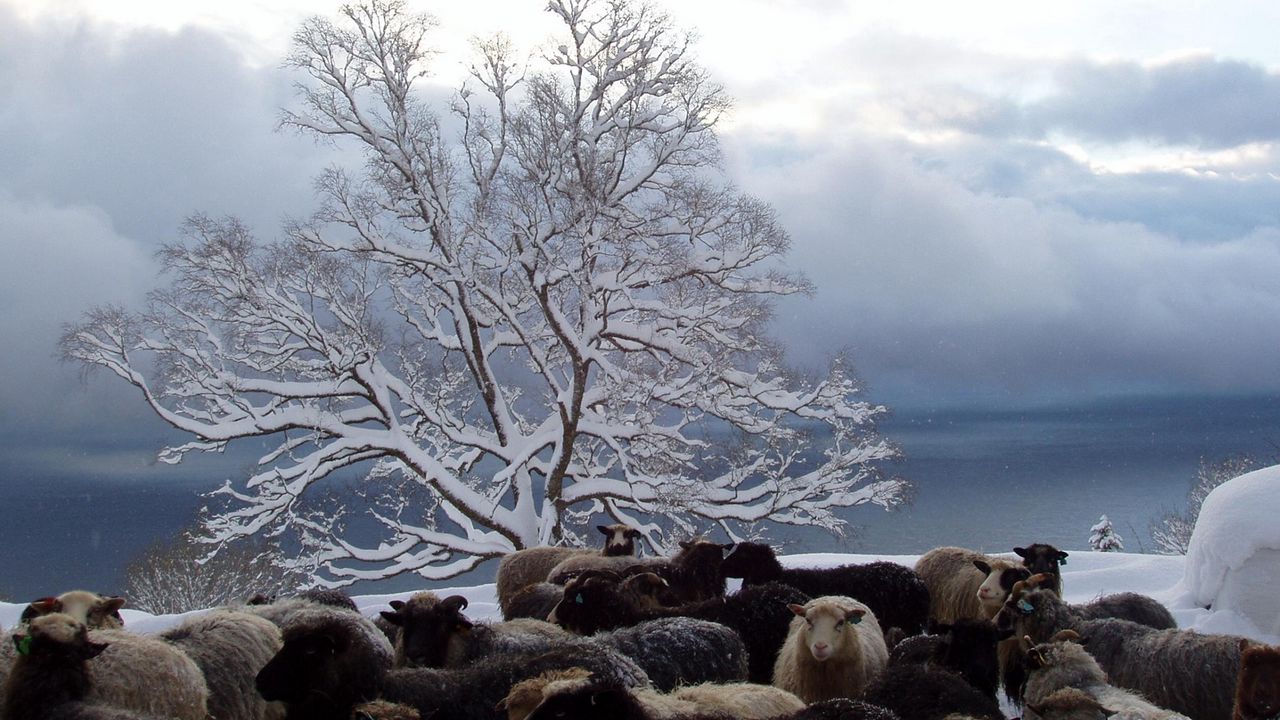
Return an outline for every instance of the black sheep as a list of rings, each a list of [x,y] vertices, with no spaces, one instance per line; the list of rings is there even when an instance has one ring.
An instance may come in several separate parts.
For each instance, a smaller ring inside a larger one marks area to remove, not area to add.
[[[527,654],[548,649],[565,638],[566,633],[543,620],[524,619],[496,624],[472,622],[461,613],[469,603],[464,597],[456,595],[440,599],[433,592],[416,593],[408,602],[392,601],[393,610],[380,612],[381,619],[398,627],[399,632],[395,642],[395,665],[399,667],[458,668],[494,654],[511,653]]]
[[[669,617],[650,620],[636,625],[596,634],[591,639],[615,649],[633,660],[649,677],[654,687],[661,692],[668,692],[679,686],[712,682],[721,683],[747,680],[749,672],[748,653],[745,644],[738,633],[722,624],[686,617]]]
[[[997,652],[998,643],[1011,637],[1012,629],[999,630],[993,622],[973,619],[962,619],[950,624],[931,623],[930,634],[908,638],[893,648],[890,655],[889,664],[896,665],[915,663],[930,664],[958,674],[970,684],[994,700],[997,696],[1000,674]]]
[[[744,586],[776,581],[791,586],[812,597],[831,595],[849,596],[866,604],[876,616],[886,634],[893,628],[898,628],[908,637],[922,632],[929,615],[929,590],[915,571],[896,563],[880,561],[861,565],[845,565],[832,568],[810,569],[784,569],[772,548],[762,543],[742,542],[737,544],[724,560],[723,571],[726,576],[742,578]]]
[[[507,655],[460,671],[414,668],[390,669],[390,656],[385,647],[370,641],[371,631],[359,628],[347,619],[331,615],[289,627],[284,634],[284,648],[257,674],[256,687],[264,698],[286,704],[288,720],[348,720],[355,705],[378,698],[414,707],[422,716],[438,720],[505,720],[505,715],[497,706],[514,683],[553,670],[580,666],[599,676],[629,685],[647,685],[648,679],[636,665],[616,651],[591,644],[562,648],[538,655]]]
[[[1060,566],[1066,563],[1068,553],[1048,544],[1042,543],[1035,543],[1026,547],[1014,547],[1013,552],[1023,559],[1023,564],[1032,575],[1039,574],[1047,574],[1052,576],[1052,584],[1047,586],[1052,588],[1057,595],[1062,596],[1061,574]]]
[[[777,583],[745,587],[734,595],[673,607],[639,607],[622,593],[616,579],[601,575],[590,575],[570,581],[560,602],[552,614],[553,621],[574,632],[585,635],[659,618],[685,616],[723,624],[736,631],[741,637],[748,651],[750,681],[767,684],[772,680],[773,666],[778,652],[785,641],[794,615],[788,608],[787,604],[802,604],[810,600],[805,594],[791,587]]]
[[[976,718],[988,718],[992,720],[1004,720],[1004,715],[996,701],[971,685],[957,674],[931,665],[915,664],[888,666],[880,677],[869,686],[863,696],[864,701],[887,708],[895,713],[903,720],[939,720],[953,713]]]
[[[86,626],[64,614],[50,614],[33,618],[29,626],[12,637],[19,653],[4,689],[2,715],[10,720],[142,720],[144,716],[131,712],[84,702],[92,684],[87,663],[106,649],[107,645],[90,641]]]

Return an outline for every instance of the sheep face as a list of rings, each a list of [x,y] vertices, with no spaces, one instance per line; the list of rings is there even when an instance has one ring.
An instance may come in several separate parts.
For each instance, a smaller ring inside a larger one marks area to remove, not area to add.
[[[974,566],[987,577],[978,588],[977,597],[983,605],[994,610],[1000,607],[1005,601],[1015,583],[1026,579],[1032,574],[1026,568],[993,566],[981,560],[974,560]]]
[[[847,642],[854,641],[852,637],[855,632],[851,627],[860,623],[866,611],[861,608],[843,608],[827,602],[809,607],[796,604],[787,605],[797,616],[806,619],[802,639],[815,661],[824,662],[840,651]]]
[[[618,588],[618,577],[611,573],[585,573],[581,576],[570,580],[565,586],[563,595],[547,619],[577,634],[589,635],[612,626],[608,621],[621,609],[630,609]]]
[[[640,530],[622,524],[615,524],[611,525],[598,525],[597,530],[603,534],[606,538],[603,554],[607,556],[628,556],[635,555],[636,551],[635,543],[641,536]]]
[[[619,589],[623,596],[640,608],[670,607],[679,604],[679,600],[666,580],[651,572],[639,572],[625,578],[620,585]]]
[[[97,656],[107,648],[107,644],[89,641],[87,627],[77,618],[61,613],[52,613],[34,618],[28,625],[14,633],[12,640],[19,655],[82,662]]]
[[[350,648],[350,635],[338,621],[330,621],[287,629],[285,633],[283,647],[262,669],[256,676],[255,685],[259,693],[265,700],[282,702],[292,706],[305,707],[313,703],[327,705],[334,701],[338,691],[354,694],[356,701],[372,700],[375,693],[368,689],[354,687],[344,675],[342,666],[343,656]]]
[[[1036,575],[1025,580],[1014,583],[1004,603],[993,619],[998,630],[1022,633],[1036,616],[1045,600],[1044,593],[1049,591],[1037,592],[1039,583],[1048,579],[1048,575]]]
[[[1060,565],[1065,564],[1069,553],[1059,550],[1050,544],[1036,543],[1026,547],[1014,547],[1014,553],[1023,559],[1023,565],[1033,574],[1046,573],[1054,575],[1060,575]]]
[[[391,603],[393,611],[383,611],[380,616],[401,629],[395,646],[395,662],[397,666],[438,668],[445,666],[450,642],[455,635],[464,635],[471,632],[473,625],[461,612],[467,605],[467,600],[461,596],[451,596],[439,601],[434,595],[424,593],[413,598],[407,603],[396,601]]]
[[[1255,646],[1245,650],[1242,657],[1236,695],[1236,716],[1242,720],[1259,720],[1280,716],[1280,648],[1263,646]]]
[[[55,597],[42,598],[30,603],[21,615],[20,622],[26,623],[37,617],[54,613],[66,614],[78,620],[91,629],[118,629],[124,627],[124,622],[118,610],[126,603],[122,597],[103,596],[87,591],[77,590],[67,592]]]

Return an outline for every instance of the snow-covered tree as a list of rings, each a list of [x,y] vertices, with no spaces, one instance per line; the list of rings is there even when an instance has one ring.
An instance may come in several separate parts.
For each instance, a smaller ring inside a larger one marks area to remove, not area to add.
[[[1150,524],[1151,535],[1158,551],[1165,554],[1187,554],[1189,547],[1190,539],[1205,499],[1213,489],[1256,468],[1257,462],[1249,455],[1233,455],[1212,463],[1201,458],[1197,474],[1188,491],[1186,508],[1183,512],[1170,511]]]
[[[257,594],[272,595],[293,590],[305,585],[309,578],[306,573],[281,567],[284,553],[276,543],[259,539],[240,543],[206,559],[207,547],[195,542],[185,533],[170,539],[155,542],[131,561],[125,569],[124,595],[128,598],[130,607],[155,614],[171,614],[245,601]]]
[[[770,207],[720,180],[715,129],[729,102],[691,57],[690,40],[651,6],[622,0],[552,0],[548,8],[564,27],[546,55],[521,68],[508,41],[477,43],[478,61],[446,110],[429,108],[417,86],[428,70],[430,18],[408,12],[400,0],[372,0],[343,8],[339,20],[311,19],[297,32],[290,64],[308,77],[283,124],[320,137],[357,143],[367,156],[364,174],[334,168],[318,180],[326,202],[312,220],[289,224],[278,242],[261,243],[239,221],[194,217],[161,256],[170,279],[141,314],[110,308],[92,310],[62,338],[65,356],[111,371],[138,388],[157,415],[195,439],[160,453],[166,463],[250,438],[273,443],[250,477],[219,490],[226,504],[204,518],[206,542],[296,530],[323,571],[317,582],[339,584],[411,571],[429,578],[447,578],[511,550],[547,543],[583,541],[577,530],[596,512],[639,526],[652,546],[715,524],[731,534],[765,521],[840,531],[837,509],[867,503],[894,506],[908,487],[878,468],[898,451],[875,432],[883,407],[864,402],[847,361],[837,360],[823,376],[805,381],[782,368],[780,351],[764,335],[773,298],[808,291],[806,280],[780,267],[790,240]],[[358,467],[381,542],[361,544],[347,527],[349,508],[307,509],[327,476]]]
[[[1093,526],[1090,531],[1089,544],[1094,551],[1109,552],[1123,550],[1123,538],[1114,529],[1112,524],[1107,515],[1103,514],[1098,523]]]

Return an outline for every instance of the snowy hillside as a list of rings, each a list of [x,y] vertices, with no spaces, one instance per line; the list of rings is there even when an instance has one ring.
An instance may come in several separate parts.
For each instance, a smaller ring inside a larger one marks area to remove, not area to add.
[[[1280,638],[1260,634],[1246,623],[1235,625],[1221,617],[1211,618],[1207,611],[1195,606],[1187,593],[1181,587],[1185,563],[1184,557],[1117,553],[1102,553],[1075,549],[1062,569],[1065,594],[1068,602],[1085,602],[1100,595],[1126,591],[1139,592],[1153,597],[1168,606],[1181,626],[1222,633],[1246,634],[1267,642],[1280,642]],[[817,567],[884,560],[912,566],[918,555],[826,554],[804,554],[781,557],[783,564],[790,567]],[[435,590],[439,595],[460,594],[469,600],[467,615],[475,619],[500,619],[496,601],[494,585],[489,584]],[[182,616],[170,615],[154,616],[126,609],[122,612],[129,627],[140,632],[155,632],[174,625]],[[409,592],[386,595],[365,595],[354,598],[365,615],[373,616],[393,599],[407,599]],[[8,628],[16,622],[24,605],[0,603],[0,621]],[[1201,628],[1202,622],[1213,619],[1213,629]]]

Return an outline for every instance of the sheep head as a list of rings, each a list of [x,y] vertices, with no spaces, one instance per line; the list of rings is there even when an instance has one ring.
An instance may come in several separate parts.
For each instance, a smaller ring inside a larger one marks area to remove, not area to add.
[[[798,627],[802,639],[814,660],[821,663],[839,655],[847,643],[856,641],[854,627],[861,623],[868,611],[866,607],[849,598],[826,597],[813,600],[803,605],[788,603],[788,607],[803,623],[793,621],[793,629]]]
[[[976,569],[986,576],[977,591],[977,596],[982,605],[989,610],[988,617],[994,616],[1006,599],[1016,583],[1027,579],[1031,573],[1027,569],[1003,560],[997,560],[991,563],[976,559],[973,563]]]
[[[66,614],[85,624],[89,629],[122,628],[124,623],[119,611],[125,604],[124,598],[113,596],[104,596],[88,591],[76,590],[63,593],[56,597],[41,598],[30,603],[21,615],[20,622],[28,622],[37,617],[54,613]]]
[[[461,612],[469,603],[463,596],[455,595],[440,599],[432,593],[417,593],[407,602],[394,601],[390,603],[392,610],[380,612],[383,618],[401,629],[395,645],[395,666],[440,668],[445,665],[449,647],[455,636],[469,634],[474,626]]]
[[[606,556],[631,556],[636,554],[636,541],[642,536],[639,530],[624,524],[613,524],[611,525],[597,525],[597,530],[606,537],[605,546],[602,553]]]
[[[1260,720],[1277,716],[1280,712],[1280,647],[1260,645],[1249,645],[1242,653],[1240,670],[1237,681],[1236,700],[1237,713],[1242,720]]]
[[[65,613],[51,613],[33,618],[28,624],[19,628],[11,637],[19,656],[23,656],[74,662],[83,662],[100,655],[109,645],[90,641],[88,637],[88,628],[78,619]]]

